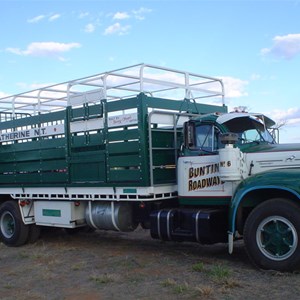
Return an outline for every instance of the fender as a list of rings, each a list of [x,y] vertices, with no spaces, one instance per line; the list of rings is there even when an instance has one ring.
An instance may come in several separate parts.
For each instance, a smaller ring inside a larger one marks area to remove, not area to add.
[[[238,208],[251,192],[255,192],[264,191],[264,199],[259,201],[263,201],[269,199],[267,194],[274,195],[274,191],[279,191],[275,193],[279,196],[281,192],[282,193],[293,195],[293,199],[299,200],[300,204],[300,168],[291,168],[287,169],[277,169],[259,173],[249,177],[241,182],[238,186],[232,199],[231,204],[229,210],[229,235],[234,235],[236,228],[236,220]],[[253,207],[257,205],[253,202]]]

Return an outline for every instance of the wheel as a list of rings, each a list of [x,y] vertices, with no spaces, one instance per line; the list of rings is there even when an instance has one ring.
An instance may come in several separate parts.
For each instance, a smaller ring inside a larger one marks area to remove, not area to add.
[[[28,239],[29,233],[29,226],[25,225],[22,220],[19,207],[17,202],[13,201],[7,201],[2,204],[0,208],[0,237],[3,243],[8,246],[20,246],[26,243]]]
[[[280,271],[292,271],[296,269],[300,266],[300,207],[294,203],[286,199],[278,199],[269,200],[256,207],[250,214],[246,221],[244,229],[244,241],[247,253],[251,261],[260,268],[265,269],[270,269]]]

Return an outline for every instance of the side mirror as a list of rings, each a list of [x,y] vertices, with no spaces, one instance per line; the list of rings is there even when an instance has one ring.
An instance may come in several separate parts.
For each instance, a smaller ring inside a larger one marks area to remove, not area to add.
[[[185,143],[185,147],[188,148],[194,148],[195,146],[195,123],[193,122],[188,122],[184,123],[184,129]]]

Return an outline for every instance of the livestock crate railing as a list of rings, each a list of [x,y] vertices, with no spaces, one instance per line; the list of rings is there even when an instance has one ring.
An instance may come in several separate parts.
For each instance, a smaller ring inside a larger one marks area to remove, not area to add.
[[[133,97],[140,93],[144,93],[154,97],[178,100],[200,101],[203,103],[212,103],[224,106],[224,87],[221,79],[178,70],[146,64],[139,64],[78,79],[43,87],[14,95],[4,97],[0,99],[0,112],[7,113],[13,119],[22,116],[35,115],[62,110],[69,106],[76,107],[85,104],[91,105],[99,103],[101,100],[112,101]]]

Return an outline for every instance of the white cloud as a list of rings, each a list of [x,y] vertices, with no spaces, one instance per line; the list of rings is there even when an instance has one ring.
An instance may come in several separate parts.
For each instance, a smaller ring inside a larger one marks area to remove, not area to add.
[[[248,81],[242,80],[238,78],[228,77],[222,77],[222,76],[218,78],[221,78],[222,80],[224,85],[225,93],[225,97],[228,98],[237,98],[245,96],[248,96],[248,93],[246,91],[246,86],[248,85]]]
[[[267,55],[271,54],[277,57],[287,59],[291,59],[295,57],[296,55],[300,54],[300,34],[287,34],[289,35],[281,36],[275,36],[273,39],[273,46],[269,48],[264,48],[260,51],[262,55]]]
[[[0,91],[0,98],[4,98],[5,97],[9,95],[5,93]]]
[[[23,55],[22,50],[21,50],[18,48],[14,48],[8,47],[10,48],[6,48],[6,51],[11,53],[14,54],[19,55]]]
[[[254,73],[252,75],[251,73],[250,79],[253,80],[253,81],[262,79],[262,76],[260,74]]]
[[[51,16],[50,16],[48,20],[51,22],[56,20],[62,16],[59,14],[55,14]]]
[[[291,125],[300,124],[300,108],[295,107],[285,110],[281,110],[277,109],[272,111],[270,114],[274,120],[279,123],[280,122],[284,122],[287,124]]]
[[[95,31],[95,25],[94,25],[91,23],[90,23],[86,25],[84,31],[88,33],[91,33]]]
[[[114,14],[113,19],[116,20],[122,20],[130,18],[129,14],[126,12],[118,12]]]
[[[78,17],[80,18],[78,19],[82,19],[88,16],[89,16],[89,12],[83,12],[81,13],[80,13]]]
[[[59,55],[62,53],[67,52],[74,48],[78,48],[82,46],[78,43],[69,43],[47,42],[33,42],[26,47],[28,48],[24,50],[17,48],[7,48],[6,51],[17,55],[30,56],[51,57],[57,58],[61,60],[65,60]]]
[[[37,16],[27,20],[28,23],[38,23],[39,22],[45,18],[45,15],[39,15]]]
[[[300,109],[296,107],[292,107],[294,108],[289,108],[284,110],[276,109],[270,112],[266,113],[266,115],[271,117],[276,123],[278,125],[282,125],[279,136],[281,144],[282,143],[300,143],[299,128],[298,130],[300,123]]]
[[[29,84],[24,82],[19,82],[15,85],[17,85],[17,87],[23,90],[32,90],[41,89],[41,88],[49,86],[54,85],[54,83],[33,83]]]
[[[118,22],[106,28],[104,32],[104,35],[110,35],[115,34],[120,35],[124,35],[128,33],[131,27],[130,25],[123,26],[119,23]]]
[[[139,20],[143,20],[145,19],[145,15],[152,12],[152,9],[142,7],[137,10],[133,10],[129,13],[130,12],[117,12],[114,14],[108,14],[109,17],[113,16],[112,17],[113,20],[121,20],[128,19],[132,17],[133,17]]]
[[[140,20],[144,20],[145,18],[145,14],[151,13],[152,11],[153,10],[148,8],[142,7],[137,10],[133,10],[132,12],[136,19]]]
[[[47,16],[43,15],[39,15],[30,19],[27,20],[28,23],[37,23],[41,21],[47,17],[50,22],[54,21],[61,17],[61,15],[59,14],[52,14],[54,15]]]

